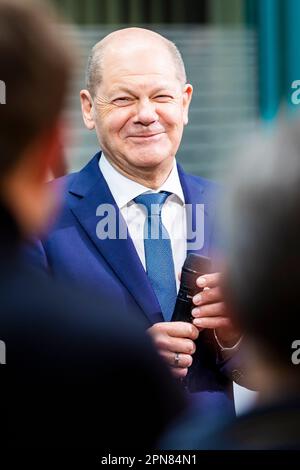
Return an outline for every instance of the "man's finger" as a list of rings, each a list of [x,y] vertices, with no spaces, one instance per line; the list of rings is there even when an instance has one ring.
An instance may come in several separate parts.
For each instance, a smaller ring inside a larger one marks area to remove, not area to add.
[[[192,310],[192,316],[196,318],[205,317],[223,316],[226,317],[226,312],[225,303],[223,302],[216,302],[218,303],[208,304],[202,305],[193,309]]]
[[[194,354],[196,348],[195,343],[191,340],[187,338],[176,338],[166,335],[161,335],[156,338],[154,336],[154,342],[159,351],[168,351],[174,353],[182,353],[190,355]],[[194,325],[192,327],[198,329]],[[199,333],[197,329],[198,334]]]
[[[159,335],[168,335],[173,337],[184,338],[189,338],[193,340],[196,340],[198,336],[198,332],[191,323],[183,322],[160,322],[153,325],[147,330],[149,334],[153,337]]]
[[[171,367],[182,368],[187,368],[191,366],[193,361],[193,360],[192,356],[187,354],[181,353],[175,353],[168,351],[160,351],[160,354],[163,358]],[[179,355],[177,361],[176,358],[175,354]]]
[[[164,325],[165,325],[164,330],[167,334],[173,337],[180,338],[189,338],[193,340],[197,339],[199,334],[198,330],[190,323],[186,322],[165,322]]]
[[[179,368],[171,367],[172,374],[178,379],[183,378],[187,375],[188,371],[188,368]]]
[[[204,304],[220,302],[222,299],[222,294],[221,290],[219,286],[205,290],[200,293],[200,292],[193,297],[193,303],[196,305],[200,305]]]
[[[196,281],[197,286],[201,288],[208,287],[210,288],[218,286],[220,283],[220,273],[213,273],[211,274],[206,274],[198,277]]]
[[[226,327],[230,327],[231,325],[230,319],[225,317],[205,317],[201,318],[195,318],[192,323],[196,326],[203,328],[213,329]]]

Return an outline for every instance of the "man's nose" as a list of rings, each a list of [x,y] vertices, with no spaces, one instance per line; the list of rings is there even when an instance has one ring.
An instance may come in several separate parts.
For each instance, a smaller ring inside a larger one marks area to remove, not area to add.
[[[154,122],[158,120],[158,115],[156,111],[156,105],[148,99],[144,100],[138,101],[136,115],[135,119],[135,123],[139,123],[143,125],[149,125]]]

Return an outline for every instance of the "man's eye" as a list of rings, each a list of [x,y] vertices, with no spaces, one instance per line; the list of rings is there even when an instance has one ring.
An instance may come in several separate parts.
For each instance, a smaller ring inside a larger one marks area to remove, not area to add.
[[[174,98],[172,97],[174,96],[168,95],[158,95],[154,97],[155,100],[161,102],[168,101]]]
[[[120,97],[113,100],[114,105],[115,104],[120,105],[124,105],[128,104],[133,100],[129,97]]]

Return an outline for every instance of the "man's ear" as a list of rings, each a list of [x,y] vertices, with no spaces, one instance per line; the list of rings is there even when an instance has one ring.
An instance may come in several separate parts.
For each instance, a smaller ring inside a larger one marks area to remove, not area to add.
[[[80,91],[80,96],[82,113],[84,122],[87,129],[91,130],[95,128],[94,115],[93,116],[94,107],[92,98],[88,90],[84,89]]]
[[[188,115],[189,107],[192,97],[193,92],[193,88],[191,84],[186,84],[183,91],[183,119],[184,125],[187,125],[188,123]]]

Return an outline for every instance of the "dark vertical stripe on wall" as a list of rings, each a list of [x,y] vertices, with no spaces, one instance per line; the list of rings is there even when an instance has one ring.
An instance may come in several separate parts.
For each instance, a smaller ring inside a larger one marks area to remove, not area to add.
[[[86,4],[86,14],[88,14],[88,19],[86,16],[85,24],[105,24],[107,20],[107,5],[105,0],[90,0],[87,2],[81,2]]]
[[[190,23],[206,23],[208,20],[208,2],[212,0],[200,0],[196,1],[192,0],[187,0],[185,3],[185,22]]]
[[[83,2],[79,2],[78,0],[66,0],[67,5],[70,13],[69,17],[71,17],[74,22],[78,23],[82,23],[82,21],[84,17],[84,11],[82,7],[84,6]]]
[[[244,17],[246,25],[250,26],[255,27],[257,26],[258,18],[258,1],[260,0],[244,0]]]
[[[130,23],[130,0],[123,0],[120,4],[119,8],[120,22],[121,23],[123,24]]]
[[[164,8],[163,7],[163,3],[160,1],[162,0],[152,0],[148,3],[150,3],[150,19],[151,23],[162,23],[163,21],[163,12]]]
[[[181,0],[173,0],[172,3],[172,7],[170,13],[170,21],[173,23],[184,23],[185,21],[186,2]]]
[[[151,10],[150,1],[148,0],[143,0],[144,18],[145,24],[150,23],[151,21]]]
[[[285,60],[284,66],[285,74],[284,87],[285,99],[292,111],[300,112],[300,104],[296,105],[292,103],[291,97],[294,90],[291,87],[293,81],[300,81],[300,4],[300,0],[287,0],[285,3],[285,19],[284,24],[285,28],[285,44],[284,42]]]
[[[120,24],[122,21],[122,11],[121,2],[118,0],[106,0],[107,19],[108,23],[113,24]]]
[[[173,8],[173,0],[164,0],[163,5],[162,22],[167,23],[171,23],[172,21],[171,13]]]
[[[130,0],[129,6],[130,22],[132,24],[139,25],[137,24],[145,23],[144,8],[144,0]]]
[[[243,21],[244,13],[244,0],[209,0],[208,6],[209,8],[208,17],[209,15],[209,21],[214,24],[229,24],[227,25],[239,24]]]
[[[279,109],[279,105],[281,97],[281,66],[280,59],[282,55],[280,46],[281,44],[281,38],[280,23],[282,19],[280,15],[280,0],[259,0],[259,52],[259,89],[261,118],[266,121],[270,121],[275,118]]]

